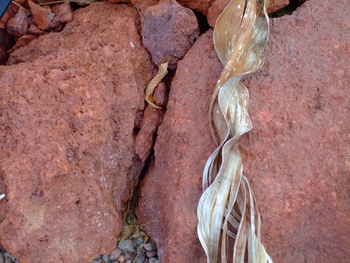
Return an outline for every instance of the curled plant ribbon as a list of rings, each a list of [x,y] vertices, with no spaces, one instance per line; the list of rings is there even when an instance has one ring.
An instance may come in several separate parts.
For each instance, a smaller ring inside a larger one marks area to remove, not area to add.
[[[145,99],[148,104],[153,107],[159,109],[163,109],[154,103],[153,94],[157,86],[167,74],[168,72],[168,66],[170,58],[167,61],[159,65],[157,74],[154,76],[148,84],[145,91]]]
[[[272,259],[267,253],[261,241],[261,219],[256,202],[248,181],[244,175],[240,153],[238,147],[238,141],[241,136],[249,131],[252,127],[248,112],[248,104],[249,94],[247,89],[241,82],[242,77],[260,68],[263,64],[262,53],[268,38],[268,17],[266,13],[266,0],[231,0],[217,20],[214,30],[214,43],[217,54],[224,67],[215,88],[210,109],[210,117],[212,133],[219,146],[208,159],[203,174],[203,192],[197,209],[198,223],[198,236],[207,256],[207,263],[227,262],[272,263]],[[233,243],[233,248],[228,247]]]

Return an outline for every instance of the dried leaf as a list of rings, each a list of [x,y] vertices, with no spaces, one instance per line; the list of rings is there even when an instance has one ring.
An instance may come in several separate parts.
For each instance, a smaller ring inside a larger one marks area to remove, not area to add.
[[[168,73],[168,69],[169,59],[168,61],[160,65],[159,65],[157,74],[153,77],[151,81],[149,82],[145,91],[145,99],[148,104],[153,107],[159,109],[161,109],[161,107],[157,106],[154,102],[153,96],[154,90],[155,90],[157,86],[167,74]]]
[[[243,168],[237,142],[241,135],[249,131],[252,127],[248,112],[248,90],[240,81],[243,76],[257,70],[263,63],[261,54],[267,41],[268,31],[268,18],[266,12],[266,0],[231,0],[217,20],[214,30],[214,42],[219,59],[224,64],[224,69],[216,85],[210,109],[210,118],[212,122],[212,131],[219,146],[209,158],[205,166],[203,177],[203,192],[197,209],[198,221],[198,235],[207,256],[208,263],[246,262],[253,263],[272,262],[261,241],[261,218],[252,191],[246,178],[243,174]],[[230,240],[234,242],[233,248],[229,248]]]

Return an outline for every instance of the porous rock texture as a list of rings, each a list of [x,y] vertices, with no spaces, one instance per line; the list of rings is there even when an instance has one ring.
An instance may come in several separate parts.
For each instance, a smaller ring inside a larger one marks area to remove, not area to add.
[[[276,12],[277,11],[288,5],[290,2],[291,1],[296,1],[294,0],[272,0],[268,2],[267,12],[270,13]],[[304,1],[302,0],[296,0],[299,1]]]
[[[120,205],[128,198],[138,176],[141,164],[134,151],[134,130],[137,113],[144,108],[143,96],[145,86],[152,76],[154,67],[148,54],[142,45],[139,30],[140,24],[137,11],[127,5],[104,3],[97,3],[75,12],[75,20],[66,26],[62,32],[44,35],[12,53],[9,66],[0,66],[0,150],[0,190],[5,191],[7,198],[0,201],[0,245],[23,263],[61,262],[66,263],[91,262],[94,257],[108,253],[115,247],[116,237],[121,229]]]
[[[141,14],[143,14],[146,8],[152,5],[153,5],[157,4],[159,0],[108,0],[109,2],[124,3],[129,3],[133,5]]]
[[[156,241],[161,262],[173,263],[178,262],[206,262],[205,257],[196,234],[196,208],[201,192],[201,184],[202,170],[207,158],[214,149],[216,144],[211,140],[208,123],[208,110],[210,97],[222,67],[216,56],[212,41],[212,32],[211,30],[200,37],[179,63],[177,71],[170,88],[169,101],[164,119],[158,130],[158,135],[155,147],[155,162],[151,165],[150,169],[143,182],[141,199],[138,213],[141,223],[152,238]]]
[[[190,8],[203,14],[203,15],[207,15],[209,7],[210,7],[215,0],[178,0],[179,3],[184,6]]]
[[[177,61],[183,57],[199,35],[199,29],[197,19],[194,13],[191,9],[185,8],[175,1],[160,1],[157,5],[151,6],[147,8],[144,14],[142,24],[142,31],[143,43],[150,53],[155,64],[159,65],[169,60],[169,68],[175,68]]]
[[[135,150],[142,162],[146,161],[151,151],[154,144],[154,137],[164,115],[164,111],[160,109],[153,108],[152,106],[148,105],[145,109],[144,113],[143,118],[140,125],[140,130],[137,135],[135,139]]]
[[[272,20],[270,39],[266,54],[267,60],[263,69],[244,80],[250,91],[250,111],[254,129],[240,141],[244,160],[245,173],[251,182],[263,220],[263,241],[274,262],[292,263],[297,262],[319,263],[348,262],[350,255],[349,243],[350,229],[350,197],[349,193],[350,177],[350,113],[348,84],[350,80],[349,41],[350,28],[348,11],[350,2],[346,0],[329,0],[325,1],[309,0],[291,15]],[[192,239],[195,234],[196,216],[195,210],[200,193],[200,182],[205,160],[214,147],[210,140],[207,119],[207,106],[220,66],[216,59],[209,35],[200,38],[180,62],[170,93],[169,106],[160,128],[155,150],[155,163],[144,182],[139,213],[142,223],[156,240],[163,262],[194,262],[205,262],[197,241]],[[199,70],[206,62],[206,69]],[[205,72],[217,72],[210,75]]]
[[[242,142],[245,171],[252,184],[263,219],[264,242],[274,261],[287,263],[298,262],[318,263],[348,262],[350,255],[350,197],[349,193],[350,179],[350,88],[350,61],[349,57],[350,47],[349,39],[350,33],[349,12],[350,4],[348,0],[329,0],[325,1],[309,0],[291,15],[273,20],[266,64],[261,71],[246,82],[250,92],[250,110],[254,128]]]

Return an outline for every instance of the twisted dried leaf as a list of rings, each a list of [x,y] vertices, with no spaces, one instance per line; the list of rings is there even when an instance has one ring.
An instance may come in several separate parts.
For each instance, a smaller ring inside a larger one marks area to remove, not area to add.
[[[161,109],[161,107],[157,106],[154,102],[153,96],[154,90],[155,90],[157,86],[167,74],[168,72],[168,68],[169,60],[164,63],[160,65],[159,65],[157,74],[156,74],[148,84],[145,91],[145,99],[148,104],[153,107],[159,109]]]
[[[264,64],[261,54],[267,41],[268,31],[268,18],[266,12],[266,0],[231,0],[217,21],[214,31],[214,42],[218,56],[224,67],[216,86],[210,108],[210,117],[213,135],[219,146],[209,158],[206,163],[203,175],[203,186],[204,192],[200,199],[197,211],[198,219],[198,235],[207,256],[207,261],[211,263],[241,262],[258,263],[272,262],[261,241],[261,219],[253,194],[247,179],[243,173],[243,168],[237,142],[241,136],[252,128],[248,112],[248,104],[249,94],[247,89],[240,81],[243,76],[256,70]],[[229,248],[230,240],[234,242],[233,249]]]

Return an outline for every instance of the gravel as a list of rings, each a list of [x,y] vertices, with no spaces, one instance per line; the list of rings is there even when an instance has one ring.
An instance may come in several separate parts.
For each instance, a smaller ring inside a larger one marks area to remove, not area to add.
[[[122,252],[120,248],[117,247],[117,248],[113,250],[113,251],[110,255],[110,260],[111,260],[113,261],[118,259]]]
[[[157,249],[155,244],[150,242],[145,243],[144,239],[137,237],[139,238],[132,238],[124,240],[116,244],[116,248],[112,251],[110,255],[102,255],[92,261],[92,263],[159,263],[157,255]],[[19,263],[16,258],[9,254],[0,250],[0,263]]]
[[[159,263],[157,253],[157,249],[155,244],[151,242],[146,243],[143,238],[137,237],[130,237],[132,238],[118,242],[116,248],[112,251],[110,255],[103,255],[95,259],[92,263]]]
[[[149,251],[153,251],[157,249],[156,248],[155,244],[151,243],[148,243],[144,244],[144,246],[145,250]]]
[[[157,252],[155,251],[147,251],[146,254],[147,257],[150,258],[157,256]]]
[[[149,261],[149,263],[159,263],[160,261],[158,259],[154,258],[150,258]]]
[[[128,239],[130,240],[125,240],[118,243],[118,247],[122,250],[130,252],[135,252],[134,244],[132,240]]]
[[[102,255],[102,262],[105,263],[110,263],[110,257],[108,255],[104,255],[103,257]]]

